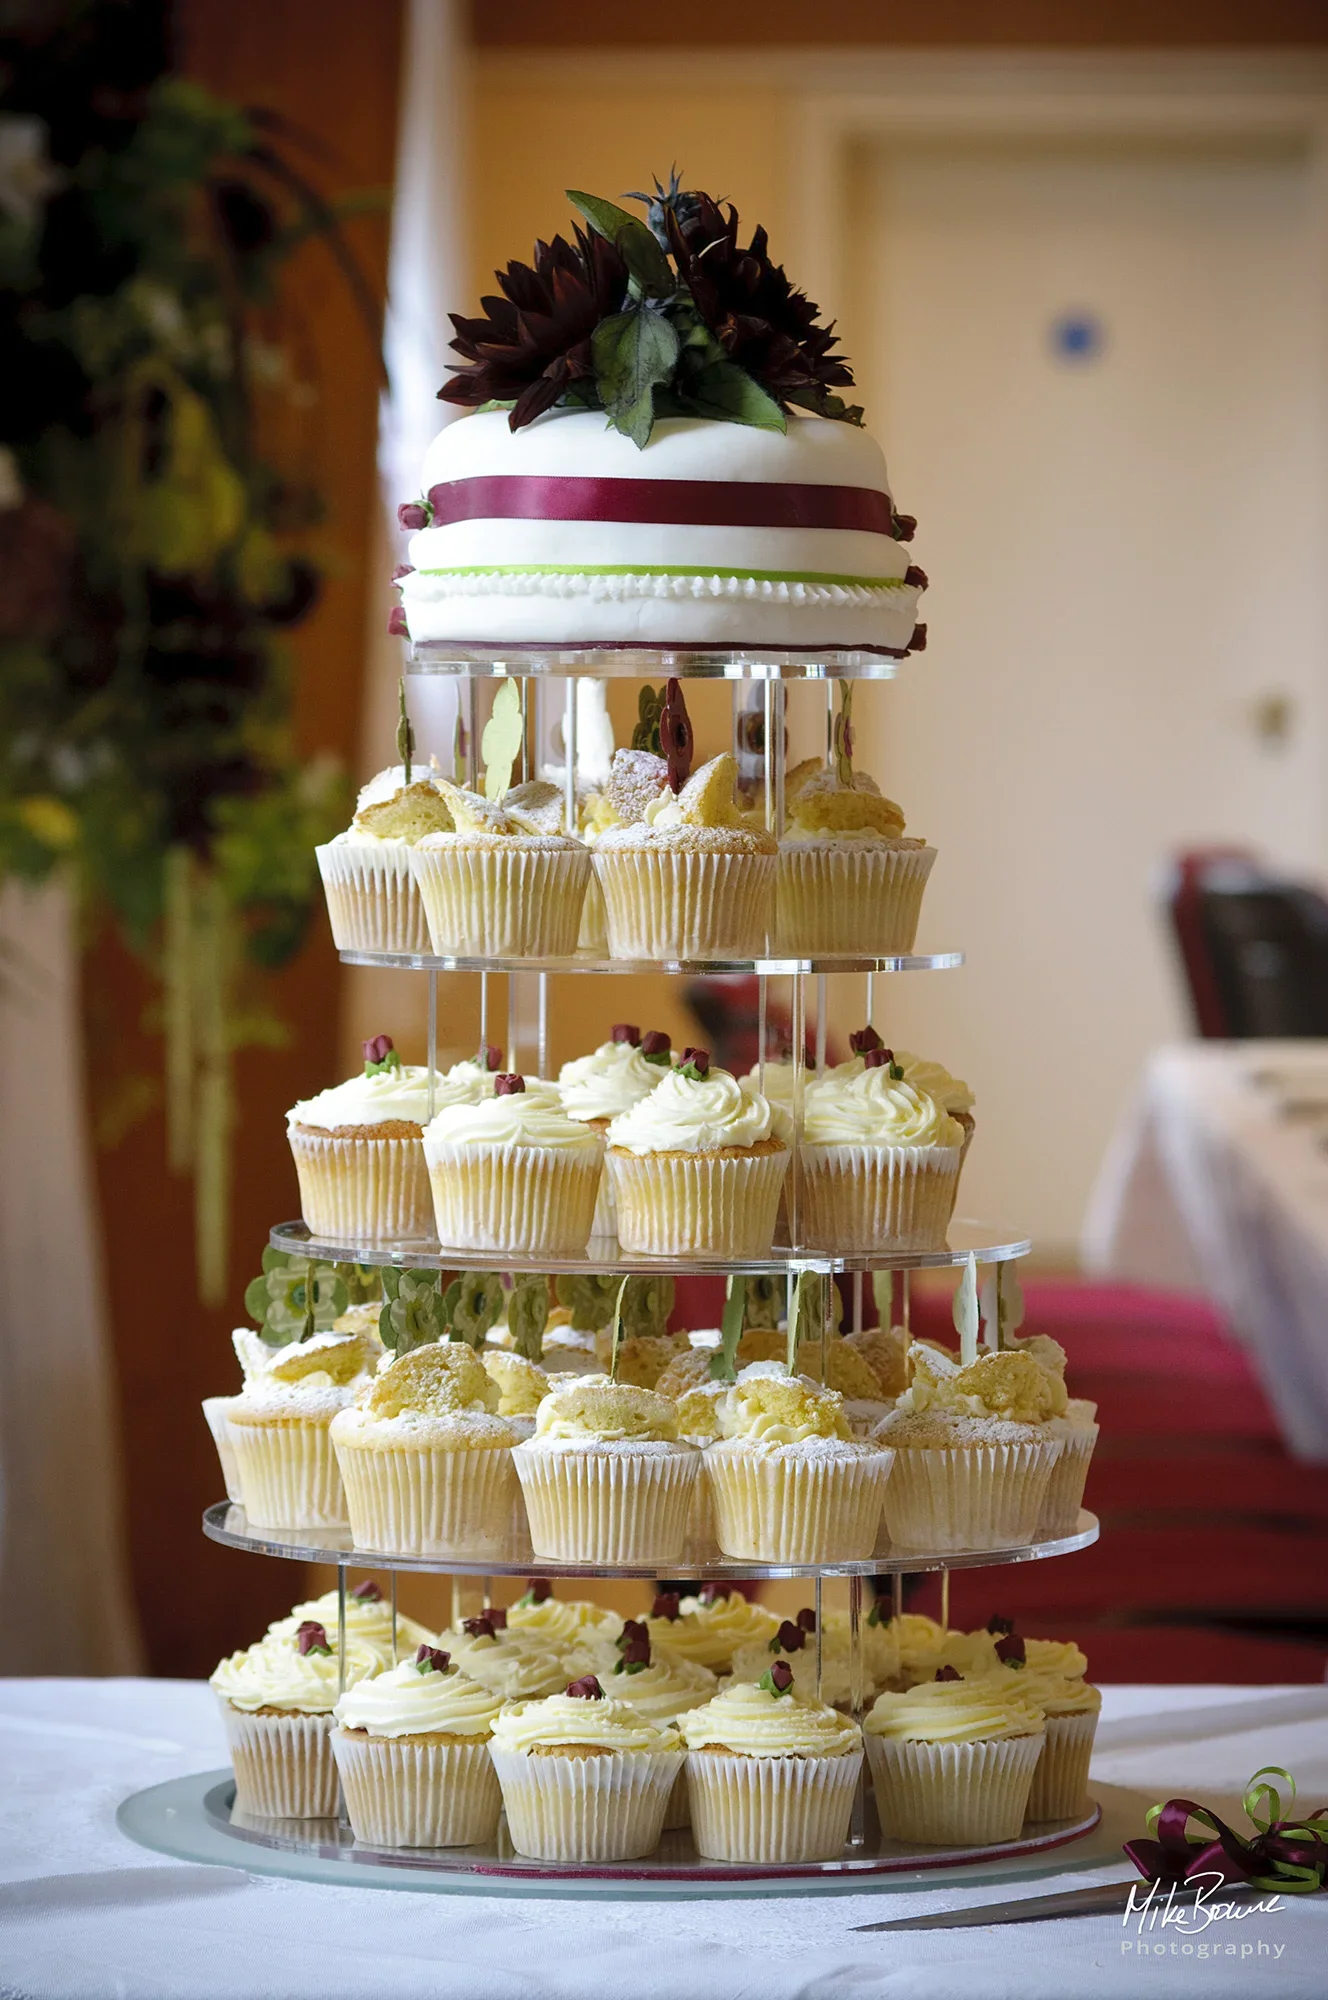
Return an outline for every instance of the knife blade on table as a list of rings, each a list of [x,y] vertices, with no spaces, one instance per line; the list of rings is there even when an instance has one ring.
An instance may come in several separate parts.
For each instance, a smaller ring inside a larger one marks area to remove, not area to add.
[[[852,1927],[855,1932],[885,1932],[990,1926],[1084,1915],[1125,1913],[1129,1909],[1131,1889],[1144,1896],[1148,1887],[1137,1875],[1126,1880],[969,1908],[941,1911],[919,1916],[890,1919]],[[1222,1889],[1223,1900],[1247,1900],[1252,1891],[1233,1887]]]

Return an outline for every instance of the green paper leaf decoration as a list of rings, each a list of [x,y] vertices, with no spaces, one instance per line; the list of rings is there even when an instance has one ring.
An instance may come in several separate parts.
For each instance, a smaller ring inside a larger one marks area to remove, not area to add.
[[[614,1276],[603,1274],[564,1274],[557,1277],[555,1287],[558,1303],[570,1312],[572,1328],[577,1331],[599,1331],[608,1324],[612,1316],[619,1282]]]
[[[769,1276],[758,1275],[745,1277],[742,1284],[743,1300],[743,1326],[747,1329],[777,1329],[785,1302],[786,1285],[782,1280]]]
[[[330,1330],[349,1302],[347,1286],[334,1264],[296,1257],[269,1247],[262,1253],[263,1274],[250,1282],[244,1294],[245,1311],[259,1324],[263,1339],[271,1345],[286,1345],[310,1336],[314,1332]]]
[[[501,1316],[505,1300],[500,1274],[490,1273],[465,1273],[450,1286],[444,1300],[449,1337],[463,1342],[478,1350],[483,1346],[487,1333]]]
[[[982,1288],[981,1299],[985,1345],[994,1352],[1014,1345],[1017,1332],[1024,1320],[1024,1301],[1016,1264],[1002,1263],[995,1266]]]
[[[543,1335],[549,1313],[549,1281],[543,1274],[516,1277],[507,1301],[507,1319],[516,1353],[536,1363],[540,1362],[543,1354]]]
[[[629,437],[640,448],[647,444],[654,421],[654,389],[668,382],[678,358],[678,335],[664,315],[643,306],[608,317],[595,328],[591,343],[597,384],[611,427]]]
[[[632,1337],[665,1335],[674,1304],[676,1289],[673,1278],[665,1275],[633,1276],[626,1280],[619,1302],[619,1310],[623,1334]]]
[[[977,1359],[979,1317],[976,1255],[970,1253],[965,1264],[963,1275],[954,1295],[952,1318],[955,1329],[960,1337],[961,1365],[967,1367]]]
[[[736,1376],[736,1357],[744,1326],[745,1286],[748,1281],[730,1275],[726,1287],[726,1299],[721,1320],[721,1343],[710,1363],[711,1378],[732,1381]]]
[[[569,189],[565,197],[598,233],[614,245],[638,287],[647,297],[668,298],[677,288],[677,279],[666,253],[645,223],[608,200]]]
[[[852,705],[853,689],[851,681],[840,681],[841,709],[834,722],[833,743],[836,772],[840,785],[849,789],[853,788],[854,778],[852,764],[853,739],[852,724]]]
[[[675,392],[692,415],[726,421],[783,433],[787,431],[787,421],[777,402],[743,368],[728,360],[710,362],[677,384]]]
[[[661,724],[666,688],[654,689],[647,684],[640,691],[638,699],[638,719],[632,734],[630,748],[661,755]]]
[[[412,766],[415,744],[414,734],[407,710],[405,677],[399,678],[399,716],[396,735],[396,746],[399,759],[403,767],[403,783],[408,788],[412,781]]]
[[[466,788],[468,781],[468,742],[466,729],[459,711],[453,724],[452,747],[452,759],[453,781],[459,788]]]
[[[371,1264],[339,1263],[334,1266],[336,1274],[346,1286],[348,1306],[376,1303],[383,1295],[380,1268]]]
[[[385,1301],[380,1317],[380,1334],[385,1346],[400,1356],[442,1338],[446,1324],[439,1288],[441,1273],[383,1268]]]
[[[519,686],[515,680],[506,678],[498,690],[489,720],[482,734],[481,751],[484,762],[484,795],[491,802],[499,802],[511,786],[512,774],[520,754],[524,738],[524,720]]]
[[[619,1349],[623,1333],[622,1316],[623,1300],[632,1279],[626,1276],[619,1286],[613,1310],[610,1358],[610,1379],[616,1382]]]

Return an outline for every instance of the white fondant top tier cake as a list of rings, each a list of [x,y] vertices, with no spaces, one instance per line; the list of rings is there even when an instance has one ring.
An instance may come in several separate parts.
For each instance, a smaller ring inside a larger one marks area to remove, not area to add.
[[[890,497],[884,456],[867,433],[851,424],[792,413],[784,433],[693,417],[659,420],[644,450],[610,427],[602,411],[553,411],[513,433],[505,411],[479,412],[447,427],[428,450],[422,483],[431,524],[414,533],[400,589],[413,641],[689,646],[869,647],[903,652],[913,636],[923,576],[911,563]]]

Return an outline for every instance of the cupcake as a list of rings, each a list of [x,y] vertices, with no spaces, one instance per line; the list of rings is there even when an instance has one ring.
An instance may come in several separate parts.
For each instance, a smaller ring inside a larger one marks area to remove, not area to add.
[[[836,1391],[842,1399],[843,1412],[852,1436],[866,1439],[893,1406],[893,1397],[882,1396],[880,1378],[866,1355],[846,1338],[836,1334],[824,1339],[818,1330],[809,1333],[798,1345],[796,1360],[797,1372]],[[787,1353],[787,1332],[782,1329],[753,1328],[741,1335],[735,1358],[739,1370],[756,1362],[784,1361]]]
[[[667,1073],[652,1093],[609,1125],[606,1165],[617,1209],[619,1243],[624,1254],[761,1258],[769,1255],[789,1151],[787,1118],[751,1088],[723,1070],[711,1068],[708,1051],[688,1049],[680,1066]]]
[[[822,1633],[819,1672],[815,1610],[809,1607],[798,1612],[796,1619],[785,1619],[770,1641],[742,1647],[734,1656],[732,1681],[757,1684],[776,1660],[782,1660],[792,1672],[794,1692],[842,1708],[849,1707],[852,1697],[850,1663],[846,1634],[834,1645],[828,1629]]]
[[[1052,1429],[1054,1398],[1045,1371],[1027,1355],[1006,1351],[984,1354],[965,1368],[952,1357],[916,1343],[912,1351],[912,1384],[877,1430],[878,1440],[896,1451],[896,1465],[885,1497],[885,1518],[891,1544],[900,1549],[925,1548],[940,1553],[1025,1546],[1036,1538],[1054,1465],[1064,1446]]]
[[[717,1541],[724,1554],[734,1559],[793,1564],[866,1560],[876,1548],[884,1493],[894,1457],[889,1450],[851,1439],[840,1396],[802,1376],[790,1377],[782,1364],[770,1362],[749,1365],[715,1406],[720,1438],[706,1449],[703,1462],[713,1505]]]
[[[229,1434],[228,1417],[231,1407],[239,1399],[229,1396],[203,1398],[202,1410],[216,1449],[227,1499],[233,1504],[243,1504],[243,1495],[237,1458]]]
[[[436,1634],[399,1611],[395,1620],[395,1651],[391,1605],[376,1582],[367,1578],[346,1593],[346,1634],[372,1647],[380,1656],[384,1667],[394,1666],[401,1657],[411,1655],[421,1644],[435,1645]],[[315,1599],[296,1605],[285,1618],[272,1622],[267,1631],[270,1637],[292,1637],[305,1622],[321,1623],[335,1648],[339,1630],[337,1590],[331,1589]]]
[[[265,1818],[329,1818],[337,1811],[337,1777],[329,1742],[340,1677],[338,1650],[322,1625],[311,1621],[290,1636],[271,1636],[220,1662],[209,1680],[220,1702],[235,1778],[238,1810]],[[382,1664],[380,1652],[349,1633],[345,1643],[345,1680],[348,1687],[379,1672]]]
[[[607,1376],[583,1376],[551,1392],[538,1407],[534,1437],[513,1451],[535,1553],[559,1561],[615,1564],[671,1562],[680,1556],[700,1458],[696,1448],[679,1440],[673,1404],[653,1392],[610,1380]]]
[[[656,1593],[646,1624],[651,1644],[667,1654],[708,1668],[718,1675],[731,1673],[735,1654],[746,1645],[769,1642],[782,1622],[774,1613],[725,1583],[706,1584],[698,1595],[686,1596],[667,1590]]]
[[[576,949],[583,902],[592,871],[589,851],[580,839],[548,828],[547,818],[507,797],[500,804],[442,780],[439,785],[451,815],[454,830],[429,833],[408,850],[410,865],[421,896],[433,952],[442,957],[537,958],[570,956]]]
[[[313,1237],[378,1244],[429,1239],[434,1221],[421,1137],[430,1115],[429,1069],[403,1065],[388,1036],[378,1036],[364,1043],[365,1064],[362,1074],[299,1103],[288,1112],[288,1138],[297,1172],[303,1218]]]
[[[810,1084],[806,1092],[800,1160],[802,1183],[802,1231],[805,1247],[842,1254],[878,1254],[925,1251],[942,1247],[954,1203],[963,1144],[963,1131],[934,1100],[908,1083],[886,1049],[868,1054],[863,1072],[848,1076],[829,1074]]]
[[[735,800],[736,761],[727,752],[699,768],[675,795],[666,787],[641,802],[640,816],[604,829],[593,846],[594,870],[604,898],[610,956],[635,960],[748,959],[763,956],[773,915],[777,843],[768,831],[751,825]]]
[[[1038,1821],[1080,1818],[1089,1810],[1088,1779],[1094,1737],[1101,1706],[1101,1693],[1084,1679],[1087,1663],[1079,1647],[1061,1642],[1026,1640],[1014,1631],[1012,1620],[993,1619],[982,1636],[993,1650],[989,1672],[1007,1672],[1022,1694],[1041,1709],[1046,1723],[1042,1751],[1036,1765],[1027,1810],[1028,1819]]]
[[[540,1403],[549,1392],[550,1379],[543,1367],[521,1355],[500,1349],[485,1349],[480,1356],[486,1372],[499,1391],[496,1413],[509,1421],[522,1439],[529,1437],[533,1432],[536,1413]]]
[[[730,1862],[791,1863],[835,1859],[846,1843],[862,1760],[862,1733],[856,1725],[825,1703],[795,1691],[792,1669],[783,1659],[774,1661],[757,1685],[737,1681],[708,1703],[681,1714],[678,1725],[687,1747],[687,1772],[694,1843],[702,1856]]]
[[[1068,1396],[1065,1385],[1066,1353],[1059,1343],[1044,1334],[1009,1342],[1010,1350],[1031,1356],[1046,1372],[1054,1403],[1050,1432],[1063,1446],[1052,1472],[1039,1523],[1039,1534],[1050,1539],[1075,1534],[1090,1464],[1100,1432],[1094,1402]]]
[[[517,1491],[510,1452],[519,1435],[511,1422],[495,1414],[500,1394],[475,1353],[462,1342],[420,1346],[383,1366],[355,1403],[336,1417],[330,1433],[344,1485],[355,1546],[388,1552],[478,1558],[507,1552]]]
[[[953,1075],[939,1062],[897,1049],[889,1053],[895,1065],[903,1071],[903,1079],[917,1091],[930,1097],[959,1125],[964,1135],[961,1156],[961,1168],[971,1145],[975,1129],[974,1095],[967,1083]],[[845,1077],[862,1073],[868,1055],[885,1047],[878,1032],[870,1024],[850,1035],[851,1056],[833,1068],[832,1075]]]
[[[1018,1677],[1004,1670],[968,1680],[947,1666],[939,1677],[904,1692],[880,1694],[863,1723],[882,1833],[892,1840],[958,1847],[995,1844],[1017,1839],[1026,1816],[1033,1776],[1043,1746],[1044,1724],[1041,1708],[1020,1688]]]
[[[564,1689],[570,1676],[564,1662],[565,1648],[541,1634],[507,1629],[502,1611],[494,1607],[439,1635],[439,1640],[462,1671],[506,1702],[540,1699]]]
[[[885,1669],[880,1675],[881,1686],[901,1690],[934,1677],[939,1660],[939,1649],[946,1636],[945,1628],[925,1614],[902,1612],[896,1617],[892,1615],[886,1597],[877,1597],[864,1620],[867,1642],[882,1649],[880,1656]]]
[[[613,1026],[611,1039],[586,1056],[567,1061],[559,1071],[558,1085],[564,1109],[571,1118],[589,1124],[603,1137],[611,1121],[650,1094],[671,1066],[670,1037],[659,1031],[642,1032],[634,1024],[618,1023]],[[617,1224],[611,1184],[606,1175],[602,1181],[592,1229],[593,1235],[614,1235]]]
[[[628,1620],[616,1643],[617,1660],[602,1678],[608,1692],[654,1723],[675,1723],[682,1714],[711,1700],[719,1688],[715,1674],[704,1667],[652,1648],[645,1621]],[[671,1795],[664,1822],[664,1831],[680,1830],[691,1823],[685,1770],[680,1771]]]
[[[778,850],[776,934],[779,952],[799,956],[842,954],[882,956],[912,952],[924,890],[937,852],[920,840],[905,836],[902,809],[879,794],[872,780],[860,773],[850,787],[839,782],[835,773],[815,760],[788,773],[785,788],[786,823]]]
[[[565,1115],[553,1085],[505,1073],[495,1079],[495,1094],[481,1103],[452,1105],[441,1110],[425,1132],[423,1146],[440,1244],[521,1257],[569,1258],[582,1252],[589,1238],[603,1162],[603,1144],[594,1129]]]
[[[659,1842],[670,1797],[685,1760],[681,1740],[672,1723],[654,1723],[625,1702],[607,1696],[596,1677],[589,1675],[572,1683],[565,1693],[504,1707],[494,1725],[491,1755],[502,1791],[509,1835],[518,1853],[555,1862],[597,1862],[632,1859],[650,1853]]]
[[[330,1425],[369,1380],[370,1348],[363,1334],[331,1330],[273,1349],[250,1329],[237,1329],[232,1338],[246,1378],[242,1393],[228,1402],[226,1426],[249,1526],[271,1529],[345,1527],[348,1518],[342,1483],[330,1438]]]
[[[430,948],[424,911],[408,860],[411,847],[425,835],[452,830],[452,815],[437,785],[437,766],[413,768],[408,782],[405,766],[397,765],[379,774],[361,789],[351,827],[315,850],[335,945],[339,951],[424,955]]]
[[[358,1842],[387,1847],[453,1847],[491,1841],[497,1830],[502,1801],[488,1746],[502,1699],[458,1670],[446,1651],[421,1642],[413,1658],[348,1689],[335,1706],[331,1744],[351,1828]]]
[[[524,1593],[506,1610],[507,1629],[540,1637],[556,1647],[589,1642],[613,1643],[623,1630],[623,1620],[618,1613],[588,1600],[558,1598],[548,1578],[531,1577]]]

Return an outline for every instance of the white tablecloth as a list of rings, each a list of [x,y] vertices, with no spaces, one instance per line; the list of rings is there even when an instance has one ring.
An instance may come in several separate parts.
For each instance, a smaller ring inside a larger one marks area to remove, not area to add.
[[[1238,1924],[1228,1923],[1144,1957],[1118,1917],[1086,1917],[995,1928],[855,1936],[854,1924],[1131,1876],[1124,1858],[1085,1871],[1049,1861],[1048,1873],[998,1890],[938,1880],[934,1886],[819,1897],[769,1896],[720,1902],[565,1901],[324,1887],[175,1862],[134,1846],[115,1830],[115,1807],[131,1791],[226,1762],[214,1700],[203,1685],[173,1681],[0,1681],[0,1997],[12,2000],[426,2000],[846,2000],[1065,2000],[1104,1995],[1263,1995],[1321,2000],[1328,1982],[1328,1896],[1293,1900]],[[1108,1687],[1093,1777],[1131,1832],[1142,1833],[1145,1804],[1173,1795],[1193,1796],[1241,1824],[1238,1795],[1258,1766],[1282,1763],[1298,1777],[1302,1808],[1328,1802],[1328,1689],[1198,1687]]]
[[[1150,1061],[1138,1099],[1113,1142],[1090,1206],[1083,1249],[1085,1266],[1096,1275],[1206,1293],[1249,1349],[1290,1450],[1304,1459],[1328,1461],[1328,1043],[1275,1041],[1232,1044],[1204,1043],[1163,1048]]]

